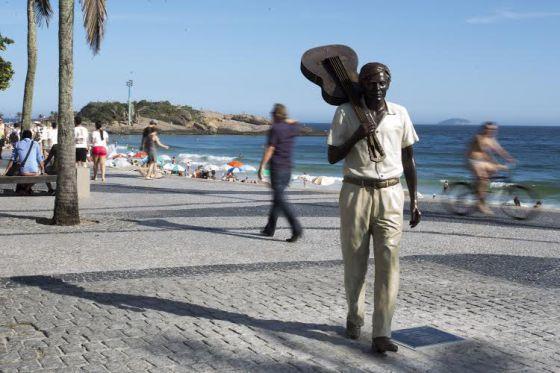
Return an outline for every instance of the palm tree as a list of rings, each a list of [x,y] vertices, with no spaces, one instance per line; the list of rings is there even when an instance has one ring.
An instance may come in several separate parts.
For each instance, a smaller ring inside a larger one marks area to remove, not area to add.
[[[52,9],[49,0],[27,0],[27,24],[28,28],[27,39],[28,65],[24,93],[22,116],[22,129],[31,129],[33,94],[34,84],[37,59],[37,52],[36,29],[37,24],[41,25],[44,19],[47,26],[52,13]]]
[[[74,0],[59,0],[59,92],[58,115],[58,136],[59,148],[57,153],[59,165],[54,213],[52,223],[58,225],[76,225],[80,223],[78,203],[75,160],[74,133],[73,90],[73,36],[74,14]],[[83,19],[87,41],[95,55],[99,50],[104,33],[104,27],[106,19],[106,0],[80,0],[83,13]]]

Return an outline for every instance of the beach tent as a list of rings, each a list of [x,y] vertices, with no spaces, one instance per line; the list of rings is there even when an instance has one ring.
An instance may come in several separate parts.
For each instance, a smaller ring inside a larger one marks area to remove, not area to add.
[[[172,160],[172,159],[169,155],[165,154],[161,154],[163,155],[158,156],[158,162],[167,162]]]
[[[314,178],[312,181],[313,184],[318,185],[326,186],[334,184],[335,180],[333,178],[325,176],[321,176]]]
[[[185,172],[186,168],[178,164],[177,164],[168,163],[163,166],[163,170],[167,171],[176,172]]]

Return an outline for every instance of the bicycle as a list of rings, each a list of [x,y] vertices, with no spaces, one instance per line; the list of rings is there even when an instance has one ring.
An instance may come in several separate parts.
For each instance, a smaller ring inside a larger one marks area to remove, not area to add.
[[[490,209],[499,208],[505,215],[516,220],[525,220],[534,218],[540,211],[541,202],[536,191],[530,186],[514,183],[512,180],[511,171],[507,175],[493,176],[490,180],[486,197],[487,205]],[[477,208],[479,200],[476,191],[476,183],[463,181],[451,182],[444,194],[446,201],[445,203],[449,211],[457,215],[464,216],[472,214]]]

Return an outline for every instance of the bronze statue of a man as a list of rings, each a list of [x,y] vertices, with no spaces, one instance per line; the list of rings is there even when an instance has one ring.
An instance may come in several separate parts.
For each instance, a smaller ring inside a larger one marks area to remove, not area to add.
[[[366,126],[359,121],[351,103],[342,104],[337,108],[328,137],[328,159],[331,165],[344,159],[344,180],[340,195],[341,227],[340,231],[342,251],[344,262],[344,279],[348,308],[346,333],[349,338],[356,339],[360,337],[360,329],[364,322],[365,279],[370,251],[370,236],[373,240],[375,270],[374,295],[373,334],[372,348],[378,352],[397,351],[397,346],[391,339],[391,326],[399,285],[399,249],[403,226],[403,214],[404,196],[400,178],[404,172],[410,197],[411,228],[420,222],[421,214],[418,208],[416,170],[413,155],[413,144],[419,140],[406,108],[387,101],[385,97],[391,81],[391,71],[382,63],[367,63],[359,72],[359,85],[362,91],[361,103],[367,114],[373,116],[369,122],[379,124]],[[386,156],[380,162],[372,162],[368,153],[367,134],[374,132]]]

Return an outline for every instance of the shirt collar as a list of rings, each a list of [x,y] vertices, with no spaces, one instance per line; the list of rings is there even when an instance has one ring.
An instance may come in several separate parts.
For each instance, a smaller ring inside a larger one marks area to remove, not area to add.
[[[387,109],[387,115],[396,115],[396,113],[393,109],[393,104],[385,100],[385,102]],[[362,105],[367,108],[366,104],[365,103],[365,99],[362,95],[361,101]]]

